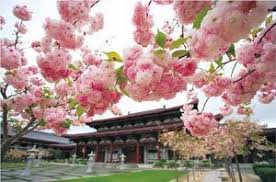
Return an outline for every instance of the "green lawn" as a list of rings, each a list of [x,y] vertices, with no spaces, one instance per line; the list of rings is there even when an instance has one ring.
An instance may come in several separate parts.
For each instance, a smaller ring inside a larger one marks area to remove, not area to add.
[[[1,169],[14,168],[24,168],[25,167],[25,163],[21,162],[1,162]]]
[[[70,180],[65,180],[61,182],[167,182],[171,180],[176,178],[176,177],[184,175],[184,174],[185,173],[176,171],[160,170],[145,170],[147,171],[134,172],[115,174],[110,176],[92,177],[78,179]]]

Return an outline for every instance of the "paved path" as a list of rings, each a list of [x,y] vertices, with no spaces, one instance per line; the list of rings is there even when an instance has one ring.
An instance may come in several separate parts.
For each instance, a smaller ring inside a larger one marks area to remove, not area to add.
[[[221,182],[221,178],[219,178],[220,174],[220,172],[218,171],[209,171],[211,172],[207,172],[203,178],[202,182]]]
[[[0,170],[1,174],[1,182],[32,182],[53,181],[58,181],[62,179],[71,178],[78,178],[86,176],[96,176],[111,175],[111,174],[120,172],[124,171],[128,171],[128,169],[124,170],[114,169],[96,169],[94,170],[90,173],[86,173],[86,168],[88,168],[84,165],[73,165],[75,166],[67,165],[62,165],[48,164],[44,164],[39,167],[35,168],[31,167],[31,175],[29,176],[22,176],[23,168],[19,169],[15,168],[2,169]]]

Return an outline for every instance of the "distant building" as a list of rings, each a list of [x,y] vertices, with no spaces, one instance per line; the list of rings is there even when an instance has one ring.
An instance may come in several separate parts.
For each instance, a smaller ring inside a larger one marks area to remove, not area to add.
[[[91,152],[92,149],[95,154],[96,162],[119,162],[119,157],[121,153],[125,154],[127,163],[152,163],[161,159],[176,159],[178,155],[169,149],[169,148],[162,146],[158,140],[160,133],[175,130],[183,130],[183,123],[180,119],[180,110],[181,106],[177,106],[177,107],[157,109],[148,111],[130,114],[123,116],[106,119],[96,120],[87,124],[96,129],[96,132],[73,134],[66,134],[62,137],[56,136],[52,134],[40,132],[33,132],[26,135],[18,142],[22,145],[35,145],[53,148],[61,148],[64,152],[72,154],[76,152],[79,157],[87,158],[87,154]],[[265,134],[269,140],[275,143],[276,128],[270,128],[265,130]],[[217,114],[216,119],[220,120],[221,116]],[[198,107],[195,103],[194,108]],[[244,158],[248,160],[252,159]]]

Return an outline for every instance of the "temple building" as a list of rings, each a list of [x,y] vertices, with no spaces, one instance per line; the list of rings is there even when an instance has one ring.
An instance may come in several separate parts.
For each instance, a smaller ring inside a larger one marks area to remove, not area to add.
[[[176,130],[183,128],[183,123],[180,119],[180,106],[167,109],[165,108],[131,114],[124,116],[113,118],[97,120],[87,124],[96,129],[98,132],[67,135],[65,136],[68,137],[77,144],[77,151],[78,155],[86,156],[87,153],[93,150],[96,155],[96,162],[118,162],[122,152],[126,157],[126,163],[152,163],[161,159],[171,159],[177,156],[167,148],[161,145],[158,141],[158,137],[161,132]]]
[[[180,109],[183,106],[178,106],[170,108],[164,108],[147,111],[111,118],[92,121],[91,123],[87,123],[90,127],[95,128],[96,132],[73,134],[66,134],[60,137],[54,135],[36,131],[33,132],[24,136],[17,144],[25,145],[27,144],[40,146],[50,148],[62,149],[66,156],[72,156],[72,154],[76,153],[78,157],[87,158],[87,154],[93,151],[95,154],[95,162],[112,163],[120,162],[120,155],[124,153],[125,157],[126,163],[150,164],[162,159],[169,160],[174,159],[178,159],[177,153],[162,145],[158,140],[160,133],[175,130],[183,130],[183,123],[180,118],[181,114]],[[270,128],[265,130],[265,134],[270,141],[275,142],[276,128]],[[217,120],[222,119],[221,115],[216,115]],[[244,158],[240,161],[247,162],[243,159],[251,160]],[[198,104],[194,104],[194,108],[196,108]]]
[[[126,157],[126,163],[153,163],[161,159],[169,160],[178,158],[177,154],[170,150],[166,147],[162,146],[158,140],[160,133],[173,130],[179,130],[183,129],[183,123],[180,117],[180,108],[183,106],[178,106],[170,108],[164,108],[130,114],[124,116],[99,120],[96,120],[87,124],[96,129],[97,132],[77,134],[65,135],[65,137],[68,137],[76,143],[76,151],[78,155],[85,157],[92,149],[96,155],[95,160],[98,162],[119,162],[119,156],[123,153]],[[196,108],[198,104],[194,104],[194,108]]]

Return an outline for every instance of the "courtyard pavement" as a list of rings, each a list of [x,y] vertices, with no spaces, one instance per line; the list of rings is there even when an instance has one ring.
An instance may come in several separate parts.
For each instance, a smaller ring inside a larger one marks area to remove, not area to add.
[[[75,166],[67,165],[61,165],[53,164],[49,163],[51,164],[44,164],[39,167],[32,167],[31,170],[31,175],[29,176],[23,176],[22,173],[25,169],[17,169],[13,168],[5,169],[1,169],[1,181],[4,182],[26,182],[30,181],[34,182],[53,181],[57,181],[63,179],[67,179],[78,178],[86,176],[97,176],[110,175],[114,173],[121,172],[125,171],[126,170],[112,169],[95,169],[90,173],[86,173],[87,166],[83,165],[73,165]]]

